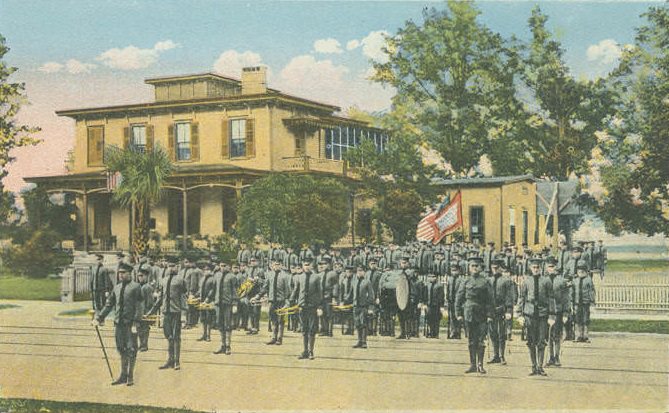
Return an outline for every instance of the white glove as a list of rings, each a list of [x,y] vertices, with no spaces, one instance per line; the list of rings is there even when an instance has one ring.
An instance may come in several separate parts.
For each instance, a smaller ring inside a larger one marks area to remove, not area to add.
[[[137,326],[134,322],[131,327],[131,333],[133,334],[137,334]]]
[[[448,316],[447,315],[447,311],[446,309],[442,307],[440,310],[441,312],[442,317]]]
[[[419,309],[419,310],[423,308],[423,304],[419,304],[421,303],[417,304],[417,309]]]
[[[380,300],[381,299],[377,298],[376,297],[375,302],[377,305],[380,304]]]
[[[236,305],[233,305],[232,309],[232,313],[235,314],[236,314],[238,309]]]
[[[517,318],[518,321],[521,326],[524,326],[525,322],[524,316],[523,318],[522,316]]]
[[[105,297],[107,298],[109,296],[109,292],[105,292]]]
[[[157,291],[153,293],[153,297],[156,298],[160,297],[159,296],[159,294]]]
[[[457,319],[459,321],[463,321],[463,316],[458,316]]]
[[[487,317],[487,322],[490,323],[494,320],[493,319],[489,317]]]
[[[317,316],[321,317],[323,314],[323,310],[320,308],[318,308],[317,311]]]
[[[554,316],[550,316],[548,319],[548,322],[549,326],[553,326],[555,324],[555,320],[556,321]]]
[[[368,309],[368,314],[370,315],[374,315],[374,310],[372,309]]]
[[[506,313],[505,316],[505,320],[511,320],[512,316],[512,314],[510,313]]]
[[[91,322],[91,326],[96,327],[98,327],[100,325],[99,321],[95,318],[93,318]]]
[[[567,316],[563,316],[562,319],[563,324],[566,324],[568,320],[568,317]]]

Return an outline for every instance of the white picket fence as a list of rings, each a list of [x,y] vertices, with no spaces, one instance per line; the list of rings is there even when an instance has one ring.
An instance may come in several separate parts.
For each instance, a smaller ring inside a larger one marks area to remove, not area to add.
[[[648,272],[635,274],[623,273],[616,273],[606,274],[603,280],[599,279],[598,275],[594,276],[596,297],[596,309],[605,310],[639,312],[669,312],[669,274],[662,272]]]
[[[66,269],[61,276],[61,302],[73,302],[76,294],[84,294],[90,292],[90,279],[92,275],[90,267],[77,267],[71,266]]]

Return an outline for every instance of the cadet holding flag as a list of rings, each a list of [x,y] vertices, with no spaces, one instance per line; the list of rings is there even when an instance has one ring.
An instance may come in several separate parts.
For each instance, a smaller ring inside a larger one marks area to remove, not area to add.
[[[112,385],[126,384],[131,387],[134,383],[133,375],[137,351],[137,330],[143,316],[144,302],[140,285],[130,279],[132,267],[122,262],[118,269],[119,282],[114,288],[107,299],[105,306],[97,317],[91,323],[97,327],[113,309],[115,313],[114,319],[115,329],[115,340],[117,349],[121,357],[121,372],[119,378],[112,383]]]
[[[478,372],[482,374],[486,373],[483,364],[488,323],[492,322],[493,310],[492,288],[482,273],[483,258],[474,257],[469,260],[469,277],[463,280],[458,290],[456,300],[457,321],[464,321],[468,332],[470,367],[465,373]]]

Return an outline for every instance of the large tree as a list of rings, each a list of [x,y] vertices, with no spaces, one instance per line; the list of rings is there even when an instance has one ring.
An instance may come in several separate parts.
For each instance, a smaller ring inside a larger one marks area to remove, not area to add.
[[[31,145],[35,145],[40,142],[34,135],[40,129],[24,125],[17,119],[17,115],[21,107],[26,101],[24,83],[19,83],[11,82],[10,77],[17,69],[6,64],[4,58],[10,49],[6,45],[4,36],[0,35],[0,193],[4,193],[3,179],[7,176],[9,164],[15,160],[11,153],[13,149],[20,147]]]
[[[155,145],[152,149],[146,152],[138,150],[131,146],[126,149],[121,149],[115,146],[106,146],[104,153],[104,163],[107,170],[113,173],[119,172],[122,180],[113,193],[113,200],[122,206],[134,208],[133,250],[135,254],[142,254],[146,253],[149,231],[148,219],[150,207],[159,201],[163,193],[162,187],[165,181],[172,173],[173,165],[169,155],[160,145]]]
[[[375,63],[375,80],[391,85],[398,90],[393,103],[411,110],[406,119],[418,130],[419,136],[449,162],[455,174],[468,174],[477,166],[482,155],[488,152],[491,140],[506,129],[520,108],[515,96],[514,77],[518,64],[517,54],[499,34],[494,33],[477,20],[480,13],[471,2],[449,0],[446,10],[429,9],[424,12],[422,26],[410,20],[394,36],[388,37],[385,50],[388,58],[386,63]]]
[[[625,231],[648,234],[669,233],[669,9],[666,5],[651,8],[643,16],[647,22],[637,32],[634,45],[624,49],[620,64],[610,77],[610,83],[619,93],[620,98],[614,120],[610,123],[608,128],[598,133],[598,143],[593,161],[593,177],[597,184],[589,188],[597,209],[609,232],[618,233]]]
[[[582,175],[588,171],[588,162],[596,142],[595,132],[601,129],[610,118],[613,96],[606,86],[605,79],[589,80],[576,80],[565,63],[563,46],[553,36],[546,26],[548,18],[537,5],[533,10],[528,22],[532,37],[528,45],[520,45],[522,64],[518,79],[517,94],[524,104],[524,113],[518,113],[514,123],[494,141],[490,153],[495,173],[501,175],[528,173],[540,176],[565,180],[573,174]]]
[[[249,188],[244,193],[238,204],[237,212],[238,222],[237,227],[239,236],[245,240],[252,240],[257,236],[261,236],[268,241],[277,242],[291,246],[298,246],[305,243],[312,244],[330,245],[343,237],[348,232],[350,212],[349,190],[340,182],[332,178],[323,178],[306,175],[272,174],[258,180]]]

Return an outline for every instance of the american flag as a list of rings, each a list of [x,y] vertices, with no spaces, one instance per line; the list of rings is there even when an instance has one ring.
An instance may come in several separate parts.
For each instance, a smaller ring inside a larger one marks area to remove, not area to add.
[[[439,243],[445,236],[452,233],[458,228],[462,226],[462,217],[461,194],[459,191],[450,203],[438,212],[433,219],[435,231],[433,242],[435,244]]]
[[[418,241],[431,241],[434,237],[435,232],[434,227],[434,219],[438,211],[434,210],[423,217],[417,226],[416,237]]]
[[[107,171],[106,174],[107,191],[109,192],[113,192],[118,186],[121,183],[122,179],[120,172],[115,172]]]

